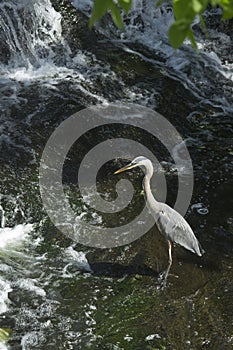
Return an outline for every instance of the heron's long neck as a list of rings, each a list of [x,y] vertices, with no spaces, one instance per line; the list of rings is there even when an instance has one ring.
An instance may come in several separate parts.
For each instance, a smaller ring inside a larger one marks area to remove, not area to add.
[[[148,174],[144,176],[143,183],[144,192],[146,199],[146,203],[149,208],[153,214],[154,215],[159,209],[159,202],[155,199],[153,195],[150,186],[150,182],[151,176],[152,175]]]

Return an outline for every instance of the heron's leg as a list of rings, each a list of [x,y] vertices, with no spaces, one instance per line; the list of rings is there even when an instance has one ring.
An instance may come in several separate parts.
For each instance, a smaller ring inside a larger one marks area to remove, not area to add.
[[[168,240],[168,246],[169,260],[168,261],[170,266],[172,263],[172,244],[170,240]]]
[[[172,244],[170,240],[168,240],[168,252],[169,256],[168,265],[167,269],[165,271],[163,281],[162,283],[162,287],[163,289],[166,285],[167,278],[172,264],[172,254],[171,252],[172,248]]]

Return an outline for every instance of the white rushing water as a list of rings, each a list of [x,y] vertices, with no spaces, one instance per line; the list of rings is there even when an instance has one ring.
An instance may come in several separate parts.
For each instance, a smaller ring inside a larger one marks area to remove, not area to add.
[[[10,308],[11,304],[9,297],[9,293],[13,291],[14,286],[12,285],[12,281],[7,278],[8,273],[10,276],[13,272],[12,266],[8,262],[18,256],[19,250],[21,246],[22,249],[23,241],[29,238],[29,235],[33,228],[33,225],[29,224],[22,224],[11,228],[7,227],[0,228],[0,275],[1,273],[0,282],[0,315],[5,313]],[[0,342],[0,350],[7,350],[8,348],[6,344]],[[4,221],[2,219],[2,224]]]
[[[65,281],[74,278],[78,280],[80,271],[83,277],[85,274],[90,275],[91,269],[88,263],[84,252],[75,250],[72,245],[62,250],[58,247],[52,247],[60,253],[52,258],[46,253],[41,255],[35,250],[43,244],[43,239],[39,231],[39,226],[35,229],[35,225],[27,224],[22,224],[11,228],[7,227],[0,229],[0,303],[0,315],[10,311],[14,313],[16,330],[19,328],[24,330],[24,334],[21,339],[21,345],[23,350],[30,349],[37,344],[43,344],[46,338],[45,332],[52,331],[53,327],[50,318],[54,318],[57,307],[60,305],[60,300],[55,291],[61,280]],[[56,316],[61,317],[59,326],[61,330],[69,323],[74,322],[63,316]],[[0,349],[5,350],[9,348],[6,343],[0,343]],[[35,331],[27,331],[29,324]],[[18,297],[21,299],[19,306],[18,304]],[[87,314],[87,320],[91,316]],[[32,306],[35,301],[36,307]]]
[[[28,236],[28,235],[32,230],[34,225],[30,224],[20,224],[16,226],[11,228],[8,227],[0,228],[0,249],[10,249],[17,246],[17,244],[21,244],[23,240],[25,240]]]
[[[167,69],[163,72],[172,78],[179,80],[198,97],[208,104],[224,106],[225,112],[232,108],[233,101],[232,96],[233,67],[232,62],[232,54],[229,50],[229,60],[223,55],[223,51],[232,46],[232,39],[229,35],[222,33],[218,30],[209,30],[208,38],[202,35],[196,33],[196,37],[199,53],[196,53],[187,39],[179,50],[174,50],[171,46],[168,39],[168,31],[170,26],[174,20],[172,8],[169,2],[165,2],[161,8],[156,8],[156,0],[134,0],[131,10],[127,16],[124,16],[124,30],[123,32],[114,27],[110,20],[107,25],[102,22],[96,25],[98,30],[103,33],[110,39],[125,45],[125,50],[137,54],[145,60],[153,63],[153,59],[141,54],[136,50],[132,49],[132,45],[128,48],[128,44],[139,43],[148,48],[155,56],[159,55],[164,60],[162,64],[156,57],[154,60],[155,65],[161,65],[161,69]],[[71,4],[89,16],[93,5],[89,0],[75,1],[77,0],[71,0]],[[220,84],[224,85],[225,91],[225,96],[220,96],[210,91],[215,88],[216,80],[217,75]],[[219,12],[219,9],[215,9],[211,12]],[[218,44],[219,40],[221,43],[220,47]],[[194,23],[199,23],[196,19]]]
[[[71,53],[70,48],[62,33],[62,16],[53,7],[50,0],[31,1],[25,0],[19,3],[13,0],[0,2],[0,26],[4,29],[1,37],[4,55],[0,59],[0,77],[6,81],[0,90],[3,93],[12,86],[11,100],[19,104],[18,90],[21,86],[11,83],[17,81],[29,85],[36,81],[40,81],[40,84],[56,89],[58,84],[62,81],[69,81],[81,92],[101,103],[108,101],[99,94],[93,91],[93,83],[99,79],[109,79],[119,81],[124,89],[125,97],[130,101],[144,102],[145,96],[140,96],[140,92],[134,88],[124,87],[124,83],[116,75],[106,63],[98,61],[94,55],[78,49],[75,55]],[[208,40],[199,36],[197,38],[200,54],[195,53],[188,40],[179,50],[175,50],[169,45],[168,30],[173,20],[173,13],[170,5],[166,2],[162,8],[156,8],[154,0],[145,1],[141,0],[134,0],[132,8],[128,16],[125,16],[125,31],[119,31],[111,24],[97,25],[98,30],[103,33],[110,40],[120,43],[124,50],[140,56],[143,60],[151,62],[160,67],[166,75],[178,80],[195,95],[202,99],[205,104],[220,105],[226,110],[232,107],[232,63],[221,56],[222,52],[218,45],[211,45],[207,42],[221,40],[222,47],[231,45],[231,38],[220,32],[211,30]],[[72,5],[89,15],[92,7],[92,1],[88,0],[77,1],[70,0]],[[150,56],[143,54],[132,47],[132,43],[139,43],[152,51]],[[219,90],[224,84],[225,92],[223,97],[211,90],[216,86],[216,75],[219,82]],[[96,85],[95,91],[99,88]]]
[[[11,228],[7,227],[3,228],[0,228],[0,256],[9,256],[13,257],[18,255],[18,250],[22,245],[24,240],[29,239],[29,235],[33,228],[33,224],[21,224]],[[10,302],[8,298],[8,294],[12,291],[12,287],[10,281],[8,281],[4,279],[0,279],[0,314],[6,312],[8,308]],[[11,267],[8,265],[0,262],[0,270],[2,275],[4,275],[4,272],[11,273]]]
[[[64,42],[62,34],[61,19],[61,15],[53,9],[49,0],[42,0],[38,1],[32,0],[23,0],[21,1],[2,1],[0,5],[0,25],[3,30],[2,40],[5,45],[5,49],[9,51],[10,55],[8,62],[9,66],[22,66],[28,68],[39,65],[44,60],[54,59],[56,55],[57,45],[64,46]]]
[[[101,103],[107,102],[102,96],[93,92],[91,88],[94,79],[103,76],[115,79],[114,75],[109,68],[109,67],[97,61],[94,55],[83,52],[78,49],[75,55],[71,56],[71,52],[68,44],[62,35],[61,16],[53,7],[50,0],[30,1],[25,0],[19,3],[16,1],[3,1],[0,5],[0,28],[2,28],[2,50],[5,54],[0,59],[0,77],[2,83],[0,87],[0,94],[4,95],[8,94],[7,101],[4,97],[1,101],[2,110],[6,108],[7,103],[19,104],[23,101],[19,96],[22,87],[21,82],[26,87],[31,85],[35,82],[39,82],[46,87],[56,90],[58,84],[65,81],[73,83],[75,89]],[[9,90],[11,93],[9,97]]]

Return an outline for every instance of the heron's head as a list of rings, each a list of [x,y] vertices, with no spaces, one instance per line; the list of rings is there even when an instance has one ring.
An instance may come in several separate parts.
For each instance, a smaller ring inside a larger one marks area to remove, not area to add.
[[[129,170],[136,167],[141,167],[145,172],[145,169],[147,173],[152,173],[153,175],[153,166],[150,160],[147,158],[143,156],[138,156],[140,157],[137,157],[130,163],[124,167],[114,172],[114,174],[118,174],[125,171]]]

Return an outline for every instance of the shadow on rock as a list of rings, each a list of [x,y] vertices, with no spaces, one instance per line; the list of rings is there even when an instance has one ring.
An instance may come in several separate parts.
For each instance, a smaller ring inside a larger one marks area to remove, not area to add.
[[[104,262],[93,262],[90,266],[92,270],[94,275],[98,276],[115,277],[122,277],[136,275],[143,275],[157,277],[160,275],[155,271],[144,264],[142,265],[123,265],[118,263]]]

